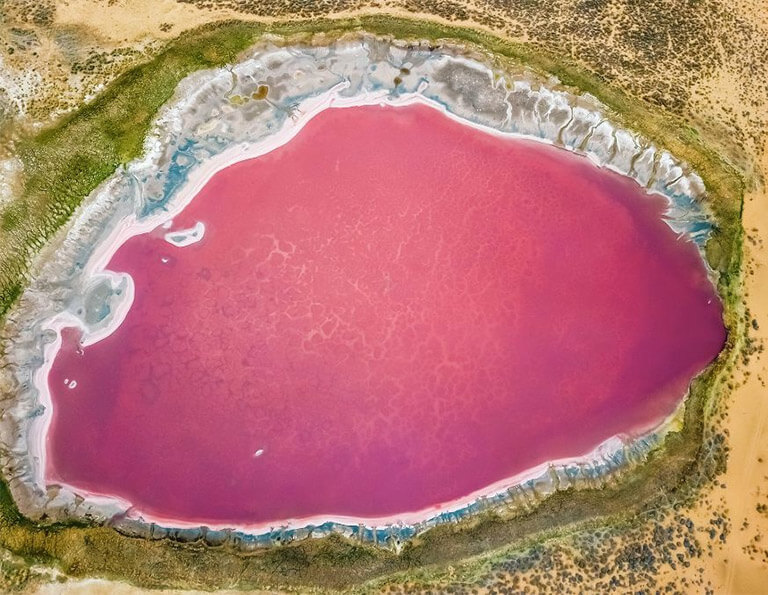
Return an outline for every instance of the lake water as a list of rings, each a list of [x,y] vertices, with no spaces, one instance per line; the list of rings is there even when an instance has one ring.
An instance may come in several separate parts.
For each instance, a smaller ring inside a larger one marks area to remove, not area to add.
[[[125,497],[140,511],[167,519],[244,525],[320,516],[386,517],[450,502],[549,460],[583,455],[612,435],[648,431],[676,409],[692,377],[716,357],[725,339],[722,310],[697,249],[663,223],[664,199],[646,194],[631,180],[595,167],[586,159],[540,143],[502,138],[462,125],[425,106],[329,109],[317,116],[288,144],[260,158],[237,163],[217,173],[174,222],[173,230],[205,225],[203,240],[182,248],[166,242],[162,229],[130,239],[115,255],[108,268],[132,275],[137,295],[124,323],[108,338],[80,350],[77,331],[68,328],[49,376],[54,414],[47,445],[47,481],[62,481],[82,490]]]

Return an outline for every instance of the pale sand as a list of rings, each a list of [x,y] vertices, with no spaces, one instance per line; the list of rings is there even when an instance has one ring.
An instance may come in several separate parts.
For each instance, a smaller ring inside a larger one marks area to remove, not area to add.
[[[78,0],[57,3],[55,21],[57,25],[65,27],[88,27],[91,33],[98,36],[105,42],[115,44],[140,41],[146,38],[159,39],[169,39],[177,37],[181,32],[218,19],[237,18],[242,20],[247,17],[233,11],[218,9],[214,12],[197,8],[193,5],[178,3],[174,0],[119,0],[107,3],[101,0]],[[170,28],[160,26],[165,23],[170,24]]]
[[[99,37],[104,43],[118,45],[146,40],[173,39],[183,32],[213,21],[232,19],[269,23],[286,21],[286,17],[276,18],[259,16],[220,7],[215,9],[199,8],[192,4],[182,4],[172,0],[115,0],[108,2],[101,0],[75,0],[56,3],[55,25],[62,27],[85,27],[94,35]],[[402,2],[395,0],[382,0],[378,9],[362,5],[358,8],[326,13],[327,18],[346,18],[380,14],[440,23],[446,25],[466,25],[492,34],[493,29],[472,20],[450,20],[427,13],[404,10]],[[464,5],[474,6],[471,0]],[[519,40],[526,40],[523,35]]]
[[[755,354],[747,367],[742,368],[735,378],[742,383],[728,397],[728,415],[723,427],[728,431],[728,444],[731,448],[726,473],[718,480],[727,487],[716,487],[704,496],[689,515],[698,526],[706,526],[714,510],[726,510],[731,524],[731,531],[724,546],[714,548],[713,557],[704,564],[704,578],[712,583],[716,594],[758,594],[768,592],[768,512],[757,511],[757,504],[768,505],[768,389],[764,384],[768,379],[768,363],[765,355]],[[750,335],[768,343],[768,226],[768,187],[764,184],[746,193],[743,220],[747,233],[759,239],[754,246],[750,241],[745,241],[745,269],[754,271],[753,275],[745,274],[746,303],[759,325],[759,330],[750,329]],[[762,172],[768,173],[768,141],[766,151],[760,163]]]
[[[118,595],[137,593],[150,593],[168,595],[173,595],[183,593],[190,593],[190,591],[170,590],[143,590],[124,583],[105,580],[88,579],[59,584],[54,583],[40,586],[35,592],[41,595]],[[222,595],[241,595],[243,591],[222,590],[216,592]],[[275,591],[260,590],[255,592],[249,590],[248,593],[274,593]]]
[[[505,133],[470,122],[450,113],[441,105],[418,94],[389,95],[386,91],[348,98],[339,97],[337,93],[347,85],[341,84],[325,94],[305,100],[298,111],[301,115],[291,120],[279,131],[261,142],[234,146],[195,168],[167,210],[140,222],[133,217],[123,220],[95,250],[85,267],[87,277],[120,276],[105,269],[116,251],[131,237],[168,225],[195,197],[216,172],[237,162],[264,155],[289,142],[312,118],[325,109],[367,105],[404,106],[414,104],[423,104],[438,110],[457,122],[505,138],[523,138],[553,145],[550,140],[513,133]],[[237,525],[218,523],[208,523],[203,519],[183,521],[143,513],[124,499],[85,491],[65,483],[56,483],[97,505],[127,510],[127,516],[168,527],[193,528],[205,525],[213,529],[235,529],[251,534],[264,534],[276,528],[294,529],[331,522],[352,525],[363,524],[368,527],[384,527],[403,524],[412,525],[430,520],[440,514],[460,510],[475,502],[502,494],[512,487],[549,475],[554,467],[589,465],[602,461],[625,448],[637,439],[652,435],[662,435],[680,423],[684,394],[679,407],[666,418],[644,427],[631,428],[627,432],[608,438],[588,452],[571,457],[549,461],[454,500],[416,511],[408,511],[384,517],[357,517],[331,513],[307,518],[277,520],[273,523]],[[110,324],[94,333],[70,315],[56,315],[47,326],[57,332],[57,340],[46,348],[45,364],[37,371],[34,381],[46,413],[32,427],[28,440],[29,449],[33,456],[39,459],[37,483],[45,486],[46,454],[44,445],[53,413],[53,406],[47,379],[55,354],[61,346],[60,330],[67,326],[78,326],[84,333],[82,343],[86,347],[110,335],[123,321],[133,301],[133,283],[129,282],[129,288]]]
[[[667,570],[658,577],[661,582],[684,576],[709,582],[717,594],[760,594],[768,592],[768,512],[758,512],[757,505],[768,505],[768,354],[755,353],[746,366],[739,362],[734,379],[738,386],[723,397],[726,401],[727,417],[721,426],[727,433],[727,444],[730,449],[726,471],[713,489],[706,490],[686,514],[700,527],[706,527],[715,513],[720,514],[730,523],[731,530],[724,544],[715,543],[711,557],[688,569]],[[768,349],[768,138],[763,137],[763,156],[752,155],[754,161],[745,164],[748,188],[745,194],[743,217],[745,236],[751,236],[755,241],[744,240],[744,301],[752,316],[759,324],[758,330],[749,326],[749,335]],[[768,117],[768,103],[747,104],[735,93],[733,75],[720,71],[700,92],[702,102],[712,104],[715,100],[729,107],[737,114],[750,113]],[[768,3],[763,0],[733,0],[740,12],[768,33]],[[731,139],[716,138],[717,142],[727,148]]]

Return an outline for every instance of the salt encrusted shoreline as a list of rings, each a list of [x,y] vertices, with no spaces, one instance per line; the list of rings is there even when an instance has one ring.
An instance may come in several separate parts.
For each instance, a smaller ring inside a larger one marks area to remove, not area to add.
[[[162,110],[146,143],[146,155],[119,171],[89,197],[60,238],[57,252],[39,263],[39,272],[7,320],[2,332],[7,354],[0,378],[4,400],[0,405],[0,461],[19,509],[27,516],[52,520],[85,517],[111,524],[122,532],[154,538],[169,535],[181,540],[203,538],[212,543],[235,542],[246,548],[337,532],[366,541],[395,544],[437,524],[454,521],[491,507],[509,515],[531,506],[542,497],[567,486],[602,485],[659,446],[669,429],[679,422],[681,408],[655,428],[642,428],[640,436],[611,436],[590,452],[545,464],[438,507],[381,518],[361,519],[332,514],[306,519],[287,519],[274,526],[214,527],[147,516],[119,498],[86,493],[66,485],[45,485],[45,440],[52,410],[46,377],[60,342],[60,328],[78,325],[84,332],[84,344],[91,344],[110,334],[124,318],[134,297],[131,277],[103,270],[112,255],[127,238],[170,223],[214,173],[229,164],[265,153],[289,141],[308,120],[325,108],[369,104],[406,105],[417,101],[442,110],[456,120],[495,134],[535,139],[587,155],[595,164],[625,174],[668,200],[667,222],[678,233],[687,235],[702,249],[711,226],[700,202],[705,192],[701,178],[671,156],[635,134],[612,126],[597,100],[546,88],[529,73],[512,76],[460,55],[462,50],[407,46],[366,36],[326,47],[262,47],[234,67],[197,73],[182,81],[174,99]],[[169,231],[168,236],[183,236],[178,247],[200,240],[187,230]],[[269,88],[267,100],[249,99],[265,83]]]

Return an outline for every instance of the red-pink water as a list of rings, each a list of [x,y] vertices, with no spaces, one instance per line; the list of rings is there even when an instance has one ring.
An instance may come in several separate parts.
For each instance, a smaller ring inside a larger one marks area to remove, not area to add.
[[[250,524],[327,514],[377,517],[416,510],[451,501],[548,460],[584,454],[614,434],[647,429],[675,410],[691,378],[716,356],[725,339],[720,307],[694,245],[678,238],[661,220],[663,200],[643,194],[631,180],[595,168],[587,160],[541,144],[500,139],[452,121],[428,107],[365,107],[323,111],[285,146],[260,158],[232,165],[214,177],[173,225],[178,229],[206,222],[204,241],[181,249],[166,243],[161,232],[134,237],[119,250],[108,268],[133,275],[137,298],[123,325],[112,336],[77,353],[77,334],[69,329],[49,377],[55,411],[48,444],[48,477],[82,489],[127,497],[143,512],[173,519]]]

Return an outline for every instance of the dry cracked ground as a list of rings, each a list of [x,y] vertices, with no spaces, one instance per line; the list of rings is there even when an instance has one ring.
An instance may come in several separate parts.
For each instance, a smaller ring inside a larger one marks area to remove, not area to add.
[[[0,151],[11,151],[13,135],[53,122],[90,97],[127,68],[152,56],[166,41],[199,24],[230,18],[267,20],[383,13],[469,26],[564,56],[598,75],[603,81],[683,120],[745,174],[744,228],[746,319],[749,334],[740,354],[741,361],[717,405],[718,442],[710,447],[726,453],[715,480],[707,480],[693,496],[677,499],[648,512],[632,526],[587,529],[522,550],[440,570],[424,577],[397,578],[367,586],[371,591],[500,592],[760,593],[768,591],[768,378],[762,347],[768,328],[768,196],[764,183],[768,162],[768,4],[763,0],[449,0],[0,0]],[[128,592],[129,586],[93,581],[50,584],[58,572],[28,564],[5,551],[0,554],[0,588],[51,591]],[[3,182],[12,186],[13,175],[6,175]],[[0,197],[13,188],[0,188]]]

